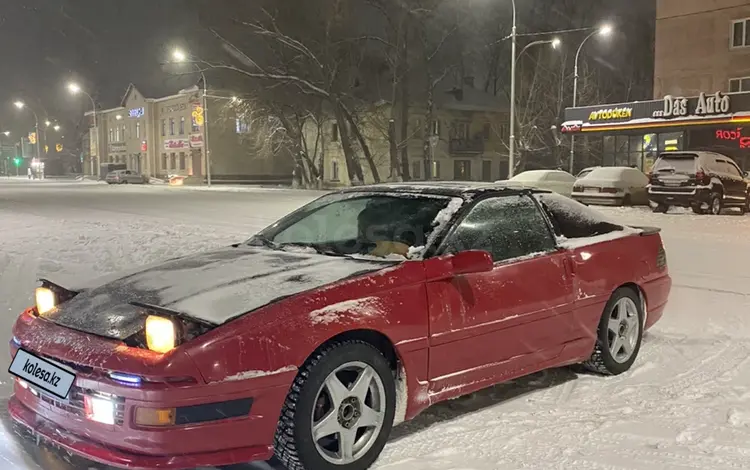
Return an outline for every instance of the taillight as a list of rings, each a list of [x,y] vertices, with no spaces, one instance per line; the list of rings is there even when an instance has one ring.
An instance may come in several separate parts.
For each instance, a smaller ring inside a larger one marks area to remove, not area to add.
[[[616,188],[601,188],[600,191],[601,192],[603,193],[614,194],[618,192],[618,189]]]
[[[581,186],[574,186],[573,189],[574,192],[583,192],[583,187]]]
[[[699,185],[700,184],[708,184],[707,180],[707,176],[703,170],[698,170],[696,173],[696,179]]]

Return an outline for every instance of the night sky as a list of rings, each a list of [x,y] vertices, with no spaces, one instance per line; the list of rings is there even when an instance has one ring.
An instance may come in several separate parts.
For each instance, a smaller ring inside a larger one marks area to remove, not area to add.
[[[186,45],[186,39],[193,36],[198,28],[197,20],[190,11],[185,0],[0,0],[0,61],[3,71],[0,89],[0,131],[9,130],[18,134],[32,130],[34,120],[30,113],[16,111],[11,102],[20,98],[35,107],[40,119],[45,114],[61,121],[65,129],[73,129],[78,125],[84,111],[92,108],[86,96],[72,97],[65,89],[66,81],[76,80],[106,108],[116,105],[130,82],[135,81],[145,94],[155,96],[172,93],[181,87],[186,78],[168,73],[162,65],[174,45]]]

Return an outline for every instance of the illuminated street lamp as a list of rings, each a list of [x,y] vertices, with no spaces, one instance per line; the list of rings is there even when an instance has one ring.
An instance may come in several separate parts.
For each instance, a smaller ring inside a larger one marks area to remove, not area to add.
[[[588,35],[581,43],[575,56],[574,69],[573,107],[575,108],[577,104],[577,95],[578,87],[579,69],[578,65],[580,54],[584,46],[588,41],[588,40],[597,35],[604,37],[608,37],[613,33],[614,29],[612,25],[608,24],[605,24],[600,27]],[[571,134],[571,144],[569,162],[569,171],[572,175],[574,171],[575,139],[575,134]]]
[[[61,128],[61,126],[57,125],[56,124],[53,128],[54,130],[59,132]]]
[[[37,161],[40,157],[40,148],[39,121],[38,116],[32,108],[28,108],[32,113],[35,119],[36,144],[36,155]],[[19,109],[19,110],[23,110],[26,106],[23,101],[18,100],[13,103],[15,107]]]
[[[191,63],[201,75],[203,83],[203,114],[204,120],[203,124],[204,138],[204,146],[207,186],[211,187],[211,168],[209,140],[208,119],[207,96],[207,81],[203,70],[194,62]],[[172,53],[172,58],[174,62],[181,63],[185,63],[189,61],[190,57],[186,52],[180,49],[175,49]]]

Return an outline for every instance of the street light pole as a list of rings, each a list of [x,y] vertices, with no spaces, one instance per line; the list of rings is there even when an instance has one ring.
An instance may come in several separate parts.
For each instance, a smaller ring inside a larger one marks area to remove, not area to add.
[[[612,27],[608,25],[604,25],[604,26],[590,33],[581,43],[578,49],[575,57],[574,66],[573,102],[572,106],[574,109],[577,105],[577,96],[579,72],[579,67],[578,65],[581,52],[585,44],[593,37],[598,34],[605,36],[610,34],[612,30]],[[574,169],[575,147],[575,134],[571,134],[571,143],[569,159],[569,173],[573,175]]]
[[[83,93],[91,101],[93,114],[93,127],[96,133],[96,140],[95,138],[96,146],[96,155],[98,162],[100,158],[99,132],[97,118],[97,108],[96,103],[92,96],[84,90],[77,84],[73,82],[68,84],[68,90],[73,94]],[[99,165],[97,165],[97,173],[99,170]],[[93,167],[92,169],[92,175],[93,173]]]
[[[208,118],[207,95],[207,81],[203,70],[196,64],[194,64],[201,75],[203,83],[203,107],[204,121],[203,125],[204,137],[204,144],[206,168],[207,186],[211,187],[211,166],[209,142]]]
[[[508,180],[514,176],[515,156],[515,123],[516,119],[515,112],[515,99],[516,77],[516,56],[517,40],[516,5],[515,0],[512,0],[512,11],[511,50],[512,59],[511,70],[510,110],[510,127],[509,131],[510,135],[508,163]]]

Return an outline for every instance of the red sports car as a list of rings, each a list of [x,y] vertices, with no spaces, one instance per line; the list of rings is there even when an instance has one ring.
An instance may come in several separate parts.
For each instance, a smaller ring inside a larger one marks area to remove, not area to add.
[[[45,279],[36,292],[36,305],[22,313],[13,329],[10,372],[17,377],[9,408],[13,420],[38,438],[95,461],[125,468],[156,469],[226,465],[276,457],[291,470],[366,469],[377,459],[394,424],[410,419],[432,404],[548,368],[580,363],[600,374],[620,374],[631,368],[640,349],[643,332],[661,318],[672,285],[659,229],[619,226],[571,199],[551,193],[495,184],[438,183],[381,185],[348,189],[321,197],[275,223],[246,242],[215,251],[167,261],[91,282],[57,284]]]

